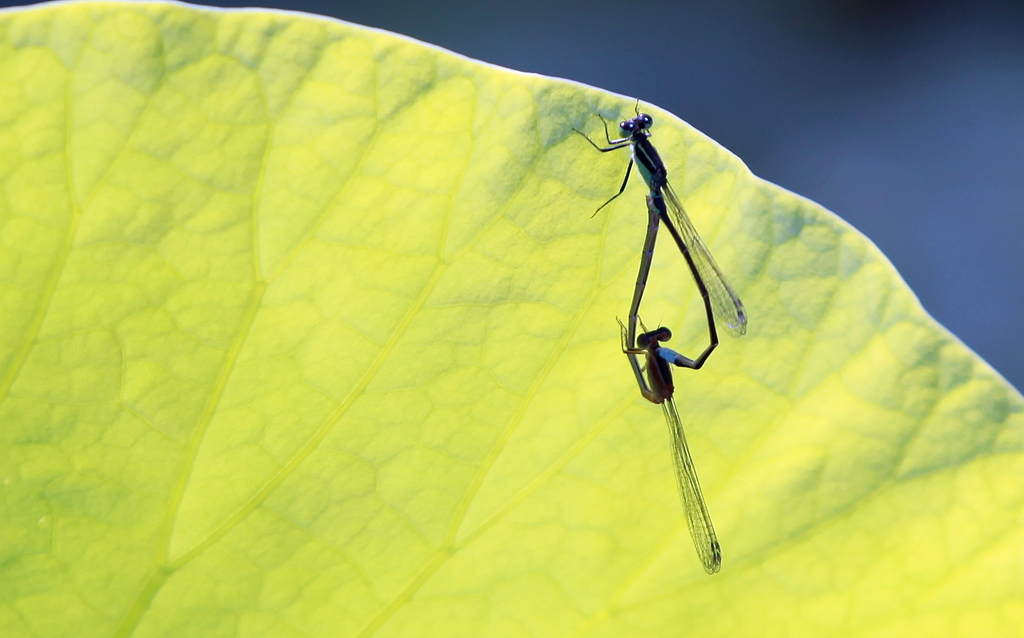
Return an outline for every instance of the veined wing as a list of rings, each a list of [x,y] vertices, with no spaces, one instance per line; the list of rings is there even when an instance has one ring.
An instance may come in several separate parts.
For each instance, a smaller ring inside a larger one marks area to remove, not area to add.
[[[662,404],[668,427],[671,433],[675,466],[681,500],[686,514],[690,533],[705,570],[709,574],[718,573],[721,565],[721,551],[706,504],[703,497],[695,469],[687,445],[679,416],[673,399],[669,397]]]
[[[670,185],[666,184],[662,191],[673,221],[689,251],[696,267],[708,291],[715,316],[724,323],[728,331],[735,336],[741,336],[746,333],[747,319],[745,308],[698,234],[682,205]]]

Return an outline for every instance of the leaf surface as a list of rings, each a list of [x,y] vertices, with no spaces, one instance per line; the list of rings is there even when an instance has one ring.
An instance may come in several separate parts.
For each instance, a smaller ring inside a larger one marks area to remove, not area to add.
[[[492,67],[394,35],[312,16],[261,11],[224,12],[177,4],[47,4],[0,13],[0,634],[7,636],[676,636],[1021,635],[1024,416],[1021,396],[924,312],[890,264],[869,241],[821,207],[751,175],[737,158],[671,115],[644,104],[676,191],[749,310],[748,336],[726,340],[699,373],[677,372],[675,389],[686,433],[723,549],[722,573],[708,578],[697,563],[675,492],[668,436],[658,409],[638,396],[614,320],[628,311],[646,220],[640,179],[596,217],[591,212],[619,186],[626,152],[598,154],[571,127],[600,132],[594,112],[615,120],[632,113],[633,101],[576,84]],[[682,259],[663,236],[645,298],[643,317],[674,328],[674,348],[692,356],[704,348],[703,309]]]

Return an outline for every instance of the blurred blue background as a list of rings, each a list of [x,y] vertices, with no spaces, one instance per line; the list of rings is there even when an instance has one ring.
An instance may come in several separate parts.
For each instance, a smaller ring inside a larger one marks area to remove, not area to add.
[[[641,99],[675,113],[743,159],[755,174],[823,204],[871,238],[887,254],[930,313],[1019,388],[1024,388],[1024,284],[1024,2],[877,0],[814,0],[612,3],[604,1],[559,3],[527,0],[491,4],[460,0],[429,2],[268,0],[267,6],[317,13],[401,33],[477,59],[515,69],[571,79]],[[229,0],[219,6],[247,6]]]

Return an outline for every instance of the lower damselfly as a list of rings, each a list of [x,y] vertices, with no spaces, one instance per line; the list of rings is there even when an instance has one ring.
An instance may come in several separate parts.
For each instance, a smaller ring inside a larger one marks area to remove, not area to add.
[[[707,574],[717,573],[721,566],[721,550],[688,448],[679,414],[673,397],[674,389],[670,365],[693,368],[693,361],[659,343],[671,339],[671,331],[664,326],[652,331],[645,330],[637,338],[635,347],[628,343],[627,328],[620,322],[622,338],[622,349],[632,360],[641,355],[646,359],[646,384],[642,377],[638,377],[644,397],[662,407],[671,437],[675,470],[680,497],[687,519],[688,528],[697,552]]]

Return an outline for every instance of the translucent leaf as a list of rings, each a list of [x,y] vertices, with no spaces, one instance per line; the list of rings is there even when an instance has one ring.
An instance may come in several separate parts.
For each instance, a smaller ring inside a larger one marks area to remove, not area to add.
[[[632,113],[633,101],[572,83],[495,68],[390,34],[314,17],[265,11],[223,12],[176,4],[96,3],[51,4],[0,13],[0,636],[646,636],[1017,635],[1021,626],[1024,420],[1020,395],[926,315],[892,267],[870,242],[821,207],[752,176],[739,160],[674,117],[651,106],[655,138],[677,193],[750,313],[748,335],[725,341],[700,372],[676,374],[676,400],[723,550],[722,573],[707,577],[694,554],[675,489],[669,443],[659,409],[638,396],[614,319],[627,312],[646,223],[643,185],[636,179],[614,205],[590,215],[619,186],[626,153],[598,154],[571,130]],[[705,346],[702,307],[681,258],[662,237],[643,310],[648,323],[673,327],[675,349],[691,356]]]

